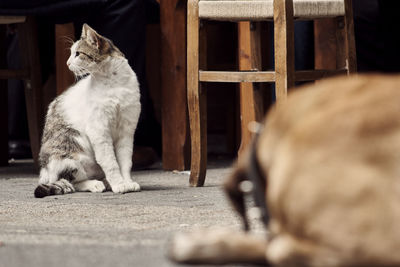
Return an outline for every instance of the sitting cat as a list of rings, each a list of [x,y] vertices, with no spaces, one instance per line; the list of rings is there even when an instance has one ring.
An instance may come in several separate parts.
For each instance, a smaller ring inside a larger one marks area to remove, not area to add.
[[[131,179],[131,174],[134,132],[135,132],[141,110],[139,86],[136,75],[121,52],[111,41],[97,33],[86,24],[83,26],[81,38],[72,45],[71,54],[67,62],[69,68],[80,80],[52,102],[49,106],[44,129],[39,157],[40,171],[39,184],[34,193],[35,197],[41,197],[69,193],[76,191],[102,192],[109,188],[116,193],[122,193],[140,191],[140,185]]]

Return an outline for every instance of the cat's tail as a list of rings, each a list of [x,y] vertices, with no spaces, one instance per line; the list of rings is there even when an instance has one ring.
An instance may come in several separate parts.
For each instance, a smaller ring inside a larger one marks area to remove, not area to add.
[[[37,198],[41,198],[52,195],[59,195],[71,193],[75,192],[75,189],[71,183],[65,179],[61,179],[53,183],[47,184],[39,184],[36,188],[34,192],[34,196]]]

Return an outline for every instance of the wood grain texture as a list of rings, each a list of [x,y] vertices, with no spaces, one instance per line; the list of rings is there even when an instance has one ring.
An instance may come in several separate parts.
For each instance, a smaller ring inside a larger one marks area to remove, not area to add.
[[[247,82],[245,83],[254,82],[273,82],[275,79],[275,73],[272,71],[242,71],[238,72],[228,71],[200,71],[199,74],[200,81],[209,82],[229,82],[238,83]]]
[[[346,53],[348,74],[354,73],[357,71],[356,50],[355,42],[354,23],[353,13],[352,0],[344,0],[345,8],[344,26],[346,47]]]
[[[314,20],[314,30],[315,40],[314,44],[315,50],[315,69],[346,69],[348,74],[356,72],[356,58],[355,45],[354,28],[352,4],[351,1],[346,0],[344,1],[345,7],[345,16],[343,17],[320,19]]]
[[[26,23],[18,24],[19,41],[19,45],[21,53],[22,67],[25,69],[29,69],[30,74],[29,79],[25,80],[25,95],[30,142],[33,159],[38,167],[38,157],[40,146],[41,135],[43,127],[44,117],[42,105],[42,89],[41,70],[38,50],[37,27],[35,20],[31,17],[27,17]]]
[[[187,97],[190,123],[191,149],[191,170],[189,182],[191,186],[202,186],[204,183],[206,173],[207,157],[207,139],[206,135],[207,131],[206,118],[206,99],[205,90],[201,90],[199,79],[199,68],[200,60],[199,56],[200,50],[200,28],[198,14],[198,0],[189,0],[187,8]]]
[[[248,128],[249,123],[253,121],[261,121],[263,114],[263,99],[261,90],[258,84],[246,82],[247,83],[240,83],[240,107],[241,129],[241,142],[239,150],[239,157],[250,143],[252,138],[252,134]],[[238,24],[238,37],[239,44],[238,48],[239,70],[243,71],[248,70],[260,71],[262,67],[261,64],[261,37],[260,39],[261,30],[260,23],[240,22]]]
[[[23,70],[16,70],[0,69],[0,79],[27,79],[29,76],[29,72],[27,69]]]
[[[22,23],[26,21],[26,17],[24,16],[0,16],[0,24],[7,24]]]
[[[315,69],[337,69],[337,56],[336,58],[337,46],[336,38],[337,18],[327,18],[325,19],[318,19],[314,21],[314,53]]]
[[[334,55],[336,54],[336,68],[343,68],[347,69],[347,65],[346,44],[346,37],[345,33],[344,18],[342,17],[338,17],[340,18],[336,18],[335,24],[336,34],[336,52]]]
[[[294,85],[294,32],[293,9],[293,0],[274,0],[274,42],[275,52],[276,92],[276,98],[277,102],[286,99],[288,88],[293,87]]]
[[[189,129],[187,107],[186,82],[186,0],[164,0],[160,1],[161,31],[161,69],[162,113],[162,138],[163,150],[162,154],[163,168],[166,170],[183,170],[189,168]]]
[[[69,49],[71,45],[70,40],[75,41],[75,31],[73,23],[69,23],[67,24],[59,24],[55,25],[55,45],[56,77],[57,95],[59,95],[67,89],[73,84],[75,80],[74,76],[67,66],[66,63],[70,55],[70,49]]]

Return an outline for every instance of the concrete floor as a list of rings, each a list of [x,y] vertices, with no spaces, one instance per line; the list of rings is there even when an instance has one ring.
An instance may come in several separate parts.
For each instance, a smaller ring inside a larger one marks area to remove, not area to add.
[[[26,266],[35,267],[94,266],[99,267],[138,266],[142,267],[151,266],[159,267],[166,266],[176,266],[165,257],[168,241],[175,232],[189,230],[194,227],[223,226],[239,229],[241,225],[238,219],[229,206],[219,186],[230,171],[230,163],[209,164],[205,186],[201,188],[188,187],[188,172],[164,172],[159,165],[151,170],[133,172],[132,176],[142,187],[142,192],[125,194],[101,193],[76,193],[39,199],[34,198],[33,192],[39,178],[31,162],[16,162],[7,167],[0,168],[0,267],[17,267]]]

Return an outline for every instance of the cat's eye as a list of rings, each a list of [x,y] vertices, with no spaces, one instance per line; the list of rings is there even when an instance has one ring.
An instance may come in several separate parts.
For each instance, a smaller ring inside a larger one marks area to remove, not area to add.
[[[80,54],[80,52],[76,52],[75,55],[75,57],[78,57]]]

